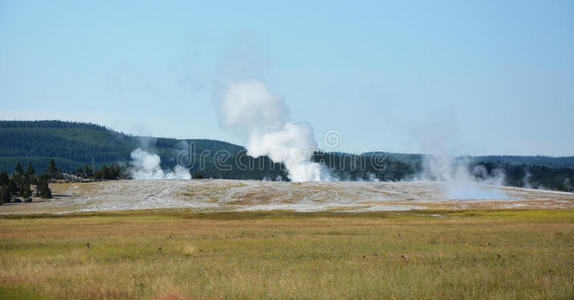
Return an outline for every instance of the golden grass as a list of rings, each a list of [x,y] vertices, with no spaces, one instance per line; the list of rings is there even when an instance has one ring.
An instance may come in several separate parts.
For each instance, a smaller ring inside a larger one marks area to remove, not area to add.
[[[196,214],[181,210],[161,210],[79,214],[67,216],[14,216],[0,218],[0,299],[171,299],[330,298],[514,298],[573,298],[574,292],[574,210],[452,211],[425,211],[373,213],[362,214],[265,212]]]

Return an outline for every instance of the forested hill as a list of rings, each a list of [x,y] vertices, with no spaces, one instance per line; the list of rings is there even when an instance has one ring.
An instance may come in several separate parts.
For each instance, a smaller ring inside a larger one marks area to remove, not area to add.
[[[115,131],[96,124],[58,121],[0,121],[0,170],[12,171],[18,161],[25,166],[30,162],[39,170],[44,170],[48,165],[50,159],[54,159],[58,167],[65,171],[72,171],[93,162],[97,168],[104,164],[123,163],[129,161],[131,152],[136,148],[145,144],[162,158],[162,165],[169,168],[174,166],[178,150],[191,149],[194,155],[209,150],[210,156],[221,150],[234,154],[245,150],[243,147],[220,141],[200,139],[182,140],[166,138],[155,138],[134,136]]]
[[[574,168],[574,156],[562,157],[536,156],[507,156],[509,155],[498,156],[481,156],[473,157],[474,161],[491,162],[503,162],[514,165],[519,165],[542,166],[552,168]]]
[[[37,171],[44,171],[48,166],[50,159],[54,159],[58,168],[64,171],[74,171],[87,165],[98,168],[105,164],[126,163],[130,160],[130,152],[141,146],[161,156],[163,169],[173,168],[182,153],[188,153],[188,157],[183,157],[183,163],[192,161],[196,164],[187,166],[193,176],[233,179],[286,179],[287,175],[283,165],[274,163],[267,157],[254,158],[247,156],[244,147],[215,140],[195,139],[183,140],[166,138],[139,137],[118,132],[96,124],[56,121],[0,121],[0,170],[12,171],[18,162],[25,166],[31,162]],[[574,157],[516,156],[484,156],[463,158],[470,160],[469,168],[473,169],[479,164],[489,173],[502,169],[506,175],[506,184],[514,186],[528,186],[570,191],[574,189],[571,184],[574,180]],[[365,153],[361,155],[353,155],[345,153],[329,153],[317,152],[312,159],[326,166],[336,178],[343,180],[407,180],[414,177],[421,172],[423,155],[379,152]]]
[[[543,156],[539,155],[535,156],[522,156],[500,155],[491,155],[489,156],[462,156],[457,159],[466,159],[471,162],[481,163],[502,163],[515,166],[533,166],[553,168],[574,168],[574,156],[559,157]],[[401,153],[379,152],[367,152],[362,155],[372,156],[384,154],[387,158],[411,164],[422,163],[424,156],[423,154],[409,154]]]

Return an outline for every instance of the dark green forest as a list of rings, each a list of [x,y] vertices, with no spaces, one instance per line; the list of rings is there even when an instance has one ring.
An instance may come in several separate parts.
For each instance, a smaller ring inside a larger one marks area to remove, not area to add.
[[[0,205],[12,202],[31,202],[34,196],[44,198],[52,198],[52,193],[49,187],[49,181],[60,174],[59,170],[55,166],[55,162],[51,160],[48,169],[42,174],[38,176],[31,162],[24,171],[21,164],[17,164],[11,176],[5,171],[0,171]],[[35,193],[32,189],[32,186],[35,186]]]
[[[43,171],[48,169],[52,159],[62,172],[98,179],[119,179],[128,177],[125,170],[130,159],[130,153],[139,146],[160,156],[162,169],[172,169],[178,163],[189,169],[193,178],[251,179],[256,180],[287,180],[287,174],[282,164],[274,163],[267,157],[254,158],[247,155],[244,147],[220,141],[203,139],[179,139],[144,137],[125,134],[96,124],[58,121],[0,121],[0,169],[12,174],[18,163],[25,166],[32,164],[36,170]],[[541,188],[568,191],[573,191],[572,184],[574,180],[574,157],[522,156],[479,156],[463,158],[471,162],[468,167],[471,173],[479,166],[487,171],[475,176],[492,176],[496,172],[503,171],[506,175],[506,184],[511,186]],[[360,154],[315,152],[312,160],[321,164],[330,171],[333,177],[342,180],[373,180],[390,181],[409,180],[421,172],[424,155],[381,152],[371,152]]]
[[[27,165],[31,162],[37,170],[47,170],[51,159],[55,161],[61,171],[70,173],[87,172],[96,172],[101,169],[109,176],[99,175],[104,179],[114,179],[122,175],[116,170],[130,161],[130,154],[134,149],[141,147],[160,156],[162,169],[172,169],[178,162],[190,170],[193,177],[200,178],[251,179],[259,180],[268,179],[287,178],[284,168],[281,164],[275,164],[268,157],[253,158],[246,155],[243,147],[221,141],[202,139],[193,139],[185,140],[134,136],[115,131],[96,124],[58,121],[0,121],[0,169],[12,173],[17,164]],[[117,168],[111,174],[105,171],[112,168]]]

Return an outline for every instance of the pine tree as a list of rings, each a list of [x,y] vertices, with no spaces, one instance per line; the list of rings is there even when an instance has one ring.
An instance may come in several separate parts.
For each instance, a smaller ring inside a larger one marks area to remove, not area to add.
[[[31,185],[32,184],[36,184],[36,181],[35,170],[33,167],[32,163],[29,163],[27,168],[24,174],[29,177]]]
[[[7,187],[8,186],[1,186],[0,189],[0,205],[6,203],[10,203],[11,201],[11,194]]]
[[[107,165],[104,164],[101,168],[100,171],[102,179],[109,179],[111,175],[109,174],[111,174],[110,170]]]
[[[84,168],[85,177],[88,178],[93,178],[94,176],[94,170],[92,168],[91,169],[87,163]]]
[[[20,193],[26,202],[31,202],[32,192],[30,188],[30,180],[28,176],[24,176],[23,178],[24,178],[22,183]]]
[[[39,177],[37,186],[36,191],[36,196],[39,196],[43,198],[52,198],[52,194],[50,189],[49,186],[49,181],[50,177],[48,174],[44,174]]]
[[[35,175],[35,169],[33,167],[32,163],[29,163],[27,168],[24,174],[27,175]]]
[[[16,168],[15,166],[14,174],[16,174],[20,175],[24,174],[23,170],[20,163],[18,161]]]
[[[13,179],[9,179],[7,187],[8,192],[12,194],[15,194],[19,189],[17,184],[15,180]]]
[[[0,174],[0,186],[7,186],[10,180],[8,175],[6,171],[1,171]]]
[[[53,159],[51,159],[49,164],[47,172],[51,178],[57,178],[61,177],[59,175],[60,171],[57,168]]]

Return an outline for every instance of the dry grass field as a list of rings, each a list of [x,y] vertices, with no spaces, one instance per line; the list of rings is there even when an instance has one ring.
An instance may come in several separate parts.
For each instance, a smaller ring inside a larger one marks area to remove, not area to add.
[[[451,298],[504,299],[524,299],[535,298],[566,299],[574,296],[574,210],[437,210],[359,213],[229,212],[198,213],[184,210],[150,210],[89,213],[60,216],[48,215],[0,216],[0,299],[201,299],[304,298],[308,299],[337,298],[367,299],[382,298],[446,299]]]

